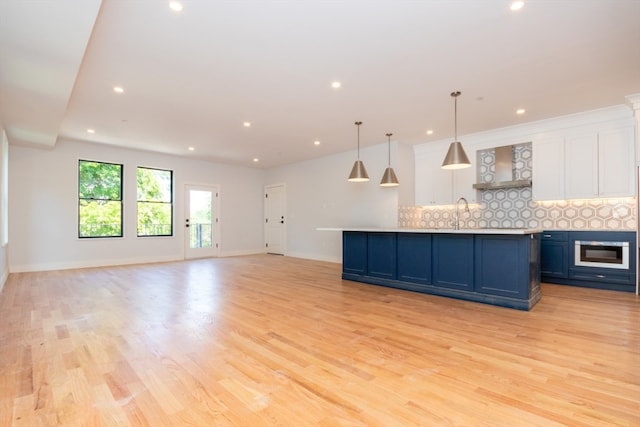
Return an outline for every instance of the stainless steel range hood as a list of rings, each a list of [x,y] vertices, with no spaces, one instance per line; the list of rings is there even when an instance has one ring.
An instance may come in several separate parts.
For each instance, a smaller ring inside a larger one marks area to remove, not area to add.
[[[515,170],[513,162],[514,154],[513,150],[514,146],[512,145],[495,148],[495,170],[493,182],[473,184],[473,188],[481,190],[530,187],[532,184],[532,180],[518,180],[514,179],[515,175]]]

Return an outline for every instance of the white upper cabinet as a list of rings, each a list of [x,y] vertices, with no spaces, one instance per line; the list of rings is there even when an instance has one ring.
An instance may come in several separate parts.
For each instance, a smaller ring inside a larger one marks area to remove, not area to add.
[[[475,171],[476,151],[465,146],[466,153],[473,164],[469,168],[454,170],[446,170],[441,167],[448,146],[443,149],[442,147],[426,152],[416,153],[415,160],[415,199],[416,205],[425,206],[448,205],[453,204],[460,197],[465,197],[469,203],[475,202],[477,193],[473,186],[476,181]]]
[[[598,172],[598,189],[600,197],[614,197],[631,196],[635,194],[634,165],[634,147],[633,143],[634,135],[634,130],[632,126],[621,128],[598,132],[598,163],[599,167]]]
[[[634,181],[634,159],[633,126],[628,126],[603,130],[580,133],[533,141],[533,200],[582,199],[633,196],[635,192]]]
[[[533,152],[532,161],[532,196],[533,200],[557,200],[565,198],[565,153],[564,138],[560,137],[532,141],[532,148]]]
[[[444,205],[452,203],[451,199],[453,180],[452,171],[440,168],[446,153],[435,150],[432,152],[425,152],[416,154],[415,163],[415,201],[417,205],[424,206]]]
[[[565,196],[569,199],[585,199],[598,197],[598,134],[594,133],[565,137],[565,165],[566,169],[565,180]]]

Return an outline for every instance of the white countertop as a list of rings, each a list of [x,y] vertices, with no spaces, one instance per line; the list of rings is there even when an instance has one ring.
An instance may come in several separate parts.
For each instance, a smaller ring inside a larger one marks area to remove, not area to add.
[[[528,228],[524,229],[518,228],[465,228],[457,230],[444,228],[442,229],[416,228],[396,228],[374,227],[321,227],[316,229],[319,231],[346,231],[369,232],[393,232],[416,233],[447,234],[492,234],[515,235],[523,235],[540,233],[544,230],[540,228]]]

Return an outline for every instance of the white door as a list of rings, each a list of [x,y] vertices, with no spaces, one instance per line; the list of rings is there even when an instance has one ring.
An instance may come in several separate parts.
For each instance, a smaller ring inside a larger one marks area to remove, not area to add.
[[[265,244],[267,253],[273,254],[284,255],[286,250],[286,232],[285,203],[285,188],[284,184],[265,186]]]
[[[219,237],[219,217],[218,212],[219,200],[218,196],[219,192],[217,187],[189,185],[185,185],[185,258],[186,259],[218,256]]]

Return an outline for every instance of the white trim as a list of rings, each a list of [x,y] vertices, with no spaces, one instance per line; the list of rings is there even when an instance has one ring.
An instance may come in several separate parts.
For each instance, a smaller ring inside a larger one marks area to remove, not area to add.
[[[94,260],[83,262],[72,262],[50,263],[39,264],[17,265],[11,265],[11,273],[26,272],[31,272],[57,270],[75,269],[80,268],[89,268],[110,267],[137,264],[144,264],[183,261],[182,257],[178,256],[165,256],[167,257],[139,258],[129,258],[109,260]]]
[[[299,258],[304,259],[320,261],[335,263],[342,264],[342,257],[324,256],[318,256],[315,254],[298,252],[287,253],[287,257]]]
[[[251,255],[266,254],[266,252],[264,248],[258,248],[260,249],[248,250],[227,251],[219,253],[219,257],[227,257],[242,256]]]
[[[282,245],[282,255],[288,255],[287,248],[287,226],[289,218],[287,213],[286,184],[284,183],[278,183],[276,184],[269,184],[264,186],[264,190],[263,195],[266,195],[270,189],[275,188],[282,188],[283,197],[283,201],[284,221]],[[266,245],[268,238],[268,232],[265,220],[263,222],[263,236],[264,240],[263,243],[265,247],[265,252],[268,252]],[[268,213],[267,211],[268,199],[264,196],[263,203],[263,217],[266,218]]]

